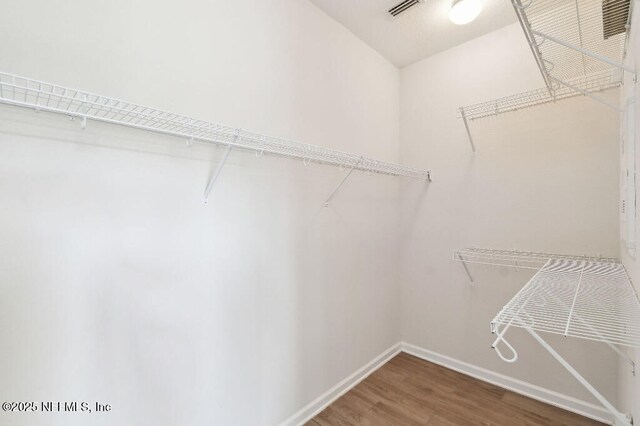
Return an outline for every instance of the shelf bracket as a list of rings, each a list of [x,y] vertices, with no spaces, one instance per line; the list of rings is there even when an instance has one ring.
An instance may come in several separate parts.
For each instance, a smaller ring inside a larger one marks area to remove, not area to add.
[[[362,161],[361,157],[356,164],[350,168],[343,178],[331,194],[327,199],[324,204],[324,207],[328,207],[330,202],[334,197],[338,191],[346,181],[354,170],[355,170],[355,168],[359,166]]]
[[[467,118],[463,107],[460,107],[459,110],[464,123],[465,128],[468,136],[472,151],[473,155],[477,154],[476,153],[476,149],[475,146],[470,130]]]
[[[571,89],[580,93],[610,108],[620,113],[624,111],[621,108],[614,104],[585,90],[576,86],[551,76],[551,80],[552,80]]]
[[[471,284],[472,285],[474,285],[474,281],[472,275],[471,275],[465,260],[460,254],[457,254],[458,257],[461,262],[466,273],[468,277]]]
[[[573,318],[581,323],[583,327],[588,328],[592,332],[598,336],[615,352],[626,362],[631,366],[631,371],[633,376],[635,376],[635,362],[615,345],[607,340],[599,333],[586,321],[578,314],[574,312],[572,316],[570,315],[571,318]],[[560,304],[562,303],[558,298],[554,299]],[[569,321],[567,324],[567,330],[569,325]],[[565,336],[566,338],[566,331]],[[577,296],[577,290],[576,293]]]
[[[228,158],[233,146],[232,144],[229,144],[226,150],[215,171],[212,175],[205,189],[203,196],[203,204],[207,206],[209,196],[214,184],[218,178]],[[233,143],[237,141],[239,135],[235,135]]]
[[[86,107],[85,103],[87,100],[87,95],[85,94],[83,94],[83,101],[81,105],[81,107],[83,115],[81,119],[81,129],[84,130],[86,129],[87,124]]]
[[[536,63],[542,75],[550,95],[552,95],[552,85],[542,59],[541,53],[539,49],[539,45],[532,36],[532,32],[531,25],[526,15],[525,11],[533,2],[533,0],[529,0],[526,4],[521,0],[512,0],[512,3],[515,7],[516,14],[519,20],[519,22],[525,34],[527,41],[536,61]]]
[[[525,328],[528,333],[545,349],[576,379],[613,415],[616,418],[617,424],[627,426],[632,426],[633,423],[631,418],[620,412],[603,396],[581,375],[544,340],[533,330],[529,328]]]
[[[613,60],[602,55],[594,53],[588,50],[578,46],[573,45],[557,38],[540,32],[535,30],[531,30],[532,34],[561,45],[573,50],[577,51],[583,54],[600,61],[620,69],[625,70],[633,74],[635,80],[636,71],[634,68]]]
[[[508,330],[511,324],[508,324],[501,332],[496,324],[494,333],[497,334],[496,340],[492,343],[491,348],[495,350],[498,356],[505,362],[509,363],[513,363],[517,361],[518,357],[517,351],[515,349],[512,345],[508,343],[504,337],[504,335]],[[501,342],[510,350],[512,354],[512,358],[507,358],[503,355],[498,346]]]

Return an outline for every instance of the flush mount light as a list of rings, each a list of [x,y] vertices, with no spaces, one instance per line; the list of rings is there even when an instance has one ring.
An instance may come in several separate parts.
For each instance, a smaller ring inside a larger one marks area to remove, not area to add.
[[[449,14],[449,18],[451,22],[457,25],[463,25],[471,22],[479,15],[482,9],[482,0],[453,0]]]

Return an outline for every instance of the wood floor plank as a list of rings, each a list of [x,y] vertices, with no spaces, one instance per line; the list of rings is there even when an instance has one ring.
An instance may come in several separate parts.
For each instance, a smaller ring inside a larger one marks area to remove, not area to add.
[[[309,422],[307,426],[345,425],[380,426],[391,425],[396,426],[468,426],[595,426],[601,423],[515,393],[404,353],[400,353],[328,407]]]
[[[342,415],[339,408],[337,409],[332,406],[335,404],[332,404],[315,417],[313,420],[321,426],[331,425],[340,426],[351,426],[357,424]]]
[[[429,416],[423,416],[413,411],[404,410],[402,406],[385,402],[380,402],[373,406],[369,413],[369,418],[376,422],[377,425],[391,425],[391,424],[399,426],[416,426],[427,425],[427,424],[431,417]]]

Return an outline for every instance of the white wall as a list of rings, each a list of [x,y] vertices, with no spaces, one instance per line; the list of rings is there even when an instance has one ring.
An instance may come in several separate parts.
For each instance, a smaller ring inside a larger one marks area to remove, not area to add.
[[[198,144],[188,150],[182,140],[90,122],[86,132],[63,117],[6,107],[0,108],[0,394],[1,401],[100,401],[114,406],[110,414],[0,414],[2,425],[193,425],[201,424],[275,425],[399,340],[397,179],[354,173],[328,209],[321,204],[345,173],[337,168],[234,152],[214,188],[209,206],[201,205],[203,187],[224,150]],[[20,74],[255,131],[345,150],[389,161],[398,161],[399,72],[396,68],[308,2],[293,0],[182,1],[26,1],[4,3],[0,21],[0,70]]]
[[[519,24],[514,24],[407,67],[401,71],[401,161],[409,165],[428,162],[433,169],[434,181],[426,191],[412,183],[403,183],[402,209],[402,328],[403,340],[430,350],[555,391],[591,402],[596,402],[559,364],[522,330],[509,331],[507,337],[519,352],[519,361],[513,364],[503,363],[490,348],[493,339],[488,324],[501,308],[531,277],[527,271],[476,265],[469,265],[477,285],[470,286],[462,265],[452,261],[452,250],[469,246],[593,255],[618,256],[618,115],[590,99],[579,98],[472,122],[470,126],[479,153],[472,156],[462,121],[456,118],[457,107],[544,86]],[[617,355],[605,345],[552,336],[546,339],[607,397],[615,402],[617,398]],[[616,99],[616,91],[606,95]]]
[[[640,418],[640,375],[637,371],[635,376],[631,376],[629,364],[621,360],[619,366],[619,391],[622,411],[632,413],[636,423]],[[640,57],[640,2],[634,0],[631,30],[628,41],[626,63],[637,68]],[[625,242],[620,240],[620,250],[623,262],[630,276],[637,293],[640,292],[640,250],[636,250],[635,258],[629,256]],[[640,121],[640,93],[630,74],[625,73],[625,82],[620,101],[621,106],[624,107],[628,100],[635,97],[636,101],[635,120],[637,132]],[[627,166],[627,160],[626,156],[621,156],[621,174],[620,178],[621,188]],[[640,363],[637,350],[630,350],[626,353],[635,361],[637,367]],[[640,153],[637,133],[636,133],[636,168],[639,163]],[[640,221],[636,219],[636,234],[638,231]],[[624,125],[623,115],[621,115],[620,127]],[[637,193],[637,167],[636,169],[636,195]],[[625,194],[620,193],[621,198],[625,198]]]
[[[0,399],[20,401],[100,401],[114,405],[111,414],[93,415],[0,414],[11,425],[138,424],[277,424],[400,339],[482,367],[590,401],[590,396],[526,335],[515,330],[509,334],[522,359],[514,365],[503,364],[490,349],[489,321],[530,276],[526,271],[472,267],[477,286],[471,288],[460,265],[451,261],[451,250],[470,245],[617,256],[618,116],[590,100],[578,99],[472,123],[479,154],[472,159],[462,123],[456,119],[456,107],[543,85],[519,26],[510,26],[408,67],[401,72],[309,3],[295,0],[161,3],[148,1],[25,1],[8,3],[0,16],[0,69],[260,132],[434,169],[434,183],[403,181],[400,201],[398,179],[354,173],[328,210],[320,206],[344,173],[335,168],[233,152],[206,208],[199,203],[204,186],[223,150],[199,144],[189,149],[178,139],[93,123],[84,131],[62,117],[0,107],[0,322]],[[609,398],[616,399],[616,357],[604,345],[549,338],[552,343]]]

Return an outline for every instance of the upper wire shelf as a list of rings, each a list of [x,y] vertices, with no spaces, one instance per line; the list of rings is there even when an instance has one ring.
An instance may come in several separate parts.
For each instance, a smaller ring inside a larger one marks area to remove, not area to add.
[[[632,7],[630,0],[512,0],[512,4],[547,88],[539,89],[459,108],[460,117],[463,119],[473,154],[476,150],[468,121],[582,95],[586,96],[618,112],[623,112],[618,104],[598,96],[598,92],[619,86],[623,80],[623,71],[629,71],[636,80],[636,68],[624,64],[625,54]]]
[[[600,73],[575,78],[568,81],[569,86],[552,82],[552,90],[546,87],[520,93],[459,108],[460,117],[472,120],[493,116],[526,108],[584,95],[590,94],[617,87],[621,84],[621,73],[608,70]]]
[[[480,248],[465,248],[453,251],[453,260],[464,262],[496,266],[505,266],[517,268],[533,269],[537,270],[544,266],[551,259],[558,259],[562,260],[583,262],[587,261],[613,264],[619,261],[614,258],[603,257],[597,256],[569,255],[513,250],[500,250]]]
[[[580,76],[584,77],[617,68],[625,69],[623,63],[631,12],[631,0],[511,0],[526,37],[547,85],[550,90],[553,82],[569,80]]]
[[[640,347],[640,303],[622,264],[564,259],[550,259],[545,264],[504,308],[498,314],[491,323],[492,331],[498,333],[500,325],[505,327],[502,333],[510,326],[633,347]]]
[[[86,126],[87,119],[110,123],[184,138],[190,141],[197,140],[265,153],[301,159],[314,162],[335,165],[367,172],[412,178],[430,180],[430,171],[399,165],[322,147],[263,135],[148,107],[121,100],[6,73],[0,73],[0,103],[58,113],[82,119],[82,128]]]

